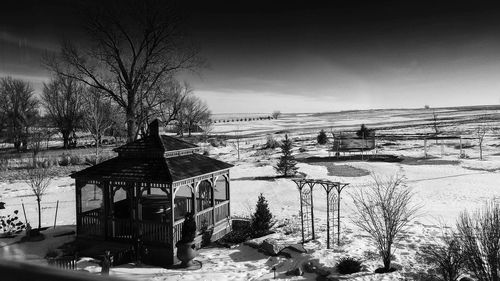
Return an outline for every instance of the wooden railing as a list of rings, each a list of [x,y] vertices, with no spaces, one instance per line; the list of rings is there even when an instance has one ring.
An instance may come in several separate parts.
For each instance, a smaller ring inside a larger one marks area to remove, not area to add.
[[[199,230],[205,226],[207,226],[205,227],[211,226],[215,223],[213,221],[212,212],[213,208],[209,208],[202,211],[197,214],[196,219],[197,230]]]
[[[169,230],[170,228],[168,224],[166,223],[139,221],[138,225],[142,230],[142,238],[144,242],[150,242],[166,244],[170,244],[170,234]]]
[[[214,213],[215,211],[215,222],[217,222],[221,221],[225,219],[229,216],[229,201],[223,201],[223,202],[215,206]]]
[[[128,219],[120,219],[115,218],[108,220],[109,224],[109,232],[110,236],[114,239],[121,240],[127,240],[132,238],[133,233],[133,229],[132,222]]]
[[[182,236],[182,229],[184,222],[185,219],[183,219],[176,221],[174,224],[173,238],[172,242],[174,246],[181,238]]]
[[[48,264],[62,269],[76,270],[77,268],[76,263],[77,265],[77,257],[75,256],[62,256],[64,257],[50,258],[48,260]]]
[[[85,233],[87,235],[98,236],[102,236],[104,228],[103,227],[101,214],[100,209],[95,209],[83,213],[79,216],[81,216],[81,230],[80,228],[81,233]]]

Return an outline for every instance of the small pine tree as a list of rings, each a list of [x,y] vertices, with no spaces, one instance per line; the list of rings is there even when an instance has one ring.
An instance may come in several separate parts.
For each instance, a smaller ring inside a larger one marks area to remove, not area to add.
[[[361,127],[356,133],[357,136],[362,139],[365,139],[369,137],[370,133],[371,130],[366,127],[365,124],[362,124]]]
[[[252,224],[251,222],[252,236],[255,237],[260,237],[265,235],[269,233],[270,229],[273,225],[272,220],[273,216],[269,209],[267,201],[261,192],[258,199],[255,212],[252,216]]]
[[[285,139],[283,140],[281,145],[282,155],[279,160],[276,167],[275,166],[276,171],[286,177],[295,175],[298,168],[296,166],[297,163],[294,157],[291,152],[292,146],[292,141],[287,137],[289,136],[285,135]]]
[[[318,144],[322,145],[326,144],[328,139],[327,138],[326,132],[323,130],[321,130],[318,135],[317,138],[317,140]]]

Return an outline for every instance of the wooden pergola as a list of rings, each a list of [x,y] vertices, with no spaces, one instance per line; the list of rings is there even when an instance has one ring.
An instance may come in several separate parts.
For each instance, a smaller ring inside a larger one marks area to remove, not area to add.
[[[158,122],[154,121],[150,126],[150,134],[143,138],[116,148],[117,157],[72,174],[76,182],[76,202],[77,238],[81,239],[120,242],[131,245],[140,239],[149,250],[149,259],[158,265],[167,266],[175,263],[176,248],[175,243],[180,240],[185,213],[193,212],[197,225],[198,234],[196,240],[200,244],[204,229],[213,229],[212,240],[216,240],[230,231],[230,183],[229,170],[232,165],[200,154],[200,147],[175,138],[158,134]]]
[[[312,240],[315,240],[314,219],[314,211],[313,188],[317,185],[322,186],[326,193],[327,207],[327,248],[330,249],[330,211],[334,217],[335,206],[334,203],[337,202],[337,244],[341,243],[340,242],[340,198],[341,193],[348,183],[335,182],[326,180],[297,178],[298,179],[292,179],[297,185],[300,195],[300,206],[302,238],[302,243],[306,243],[304,224],[305,221],[304,216],[304,205],[306,204],[310,205],[311,223]],[[305,187],[309,187],[308,191]],[[337,193],[333,193],[334,189]]]

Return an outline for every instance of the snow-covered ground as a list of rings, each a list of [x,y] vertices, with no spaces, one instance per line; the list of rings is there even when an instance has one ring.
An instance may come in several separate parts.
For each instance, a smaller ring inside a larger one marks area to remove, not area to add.
[[[403,269],[392,273],[379,275],[372,272],[382,264],[375,254],[375,247],[363,232],[354,226],[352,221],[355,211],[350,194],[357,189],[361,189],[372,182],[371,175],[343,177],[332,175],[325,166],[299,163],[299,171],[309,178],[324,179],[349,183],[341,198],[341,245],[326,250],[326,207],[325,194],[320,186],[315,189],[314,198],[317,239],[304,245],[310,251],[305,254],[296,254],[290,259],[282,257],[269,257],[246,245],[241,245],[235,248],[211,248],[201,249],[197,258],[203,265],[201,269],[192,271],[167,269],[144,266],[123,265],[112,269],[110,274],[132,280],[265,280],[274,278],[271,269],[274,265],[281,279],[300,280],[314,280],[317,275],[308,273],[298,277],[284,276],[285,272],[305,261],[310,261],[327,270],[335,273],[335,265],[340,257],[351,256],[362,260],[366,270],[345,278],[352,280],[402,280],[417,272],[427,270],[426,266],[417,262],[415,253],[421,245],[432,242],[440,235],[442,225],[453,226],[460,212],[480,207],[484,202],[500,196],[500,157],[497,138],[489,137],[484,144],[484,160],[478,160],[478,145],[464,150],[470,159],[458,159],[459,152],[451,141],[446,146],[431,144],[428,153],[434,157],[426,162],[418,160],[423,156],[422,141],[404,141],[378,149],[378,153],[400,155],[410,159],[399,163],[348,161],[332,165],[345,165],[382,175],[392,175],[397,172],[406,177],[406,184],[415,191],[415,202],[423,207],[419,217],[411,223],[400,241],[396,244],[395,263],[401,265]],[[259,193],[263,193],[279,225],[286,222],[273,236],[277,241],[300,242],[299,217],[300,202],[296,185],[289,179],[273,179],[276,173],[273,167],[279,154],[279,149],[265,153],[254,148],[263,144],[258,141],[242,142],[240,161],[236,159],[235,147],[230,145],[211,149],[210,156],[236,164],[231,171],[231,211],[234,216],[248,217],[253,210]],[[42,226],[53,226],[56,203],[59,199],[57,225],[70,225],[75,224],[74,181],[67,176],[53,180],[43,200]],[[27,220],[35,227],[37,219],[36,202],[23,180],[0,183],[0,201],[6,202],[7,209],[0,211],[0,215],[6,215],[17,209],[24,221],[21,203],[25,204]],[[8,239],[0,239],[0,255],[4,258],[42,262],[46,251],[68,241],[73,236],[66,236],[56,239],[48,239],[43,242],[14,243]],[[328,156],[327,147],[315,146],[313,140],[295,144],[295,152],[301,145],[309,156]],[[79,262],[79,268],[93,272],[100,271],[97,264],[84,259]],[[65,226],[51,231],[60,233],[72,228]]]

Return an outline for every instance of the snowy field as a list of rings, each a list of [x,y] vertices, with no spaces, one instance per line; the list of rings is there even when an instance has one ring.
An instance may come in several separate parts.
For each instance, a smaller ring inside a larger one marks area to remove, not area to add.
[[[124,265],[111,269],[111,274],[130,280],[266,280],[273,279],[272,266],[276,267],[279,278],[283,280],[315,280],[317,274],[307,273],[297,277],[285,276],[285,272],[306,261],[311,261],[320,267],[330,271],[335,275],[335,266],[339,258],[349,256],[360,258],[365,266],[365,271],[341,278],[349,280],[399,280],[412,279],[413,274],[427,270],[426,265],[418,263],[415,253],[421,245],[434,242],[441,232],[444,225],[453,227],[460,212],[477,208],[487,201],[500,196],[500,140],[494,135],[488,135],[483,145],[484,160],[478,160],[478,144],[473,140],[467,140],[473,146],[463,150],[469,158],[461,159],[455,142],[451,141],[442,146],[431,144],[428,152],[433,158],[428,161],[419,161],[423,156],[423,141],[398,141],[391,145],[379,147],[377,153],[404,156],[407,160],[397,163],[351,161],[330,163],[328,169],[325,165],[298,163],[299,172],[304,173],[307,178],[324,179],[349,183],[341,199],[341,245],[326,250],[326,207],[325,194],[319,186],[314,190],[315,217],[318,240],[305,244],[308,253],[294,255],[290,258],[280,257],[269,257],[246,245],[240,245],[232,249],[212,247],[200,250],[197,259],[204,265],[201,269],[193,271],[173,270],[143,266]],[[420,216],[412,222],[396,246],[394,263],[403,268],[395,272],[381,275],[372,272],[382,264],[375,254],[375,248],[365,234],[351,223],[355,212],[350,193],[371,183],[371,175],[351,176],[340,175],[335,171],[341,166],[347,166],[383,176],[389,176],[398,173],[405,176],[407,185],[415,191],[415,203],[423,206]],[[247,217],[252,213],[258,195],[263,192],[279,225],[272,237],[284,242],[299,243],[301,235],[299,230],[300,220],[298,216],[300,208],[299,193],[295,184],[289,179],[273,179],[277,175],[273,167],[279,156],[279,149],[257,154],[255,148],[263,145],[261,140],[242,141],[241,160],[236,159],[235,146],[229,145],[210,149],[210,156],[235,164],[231,174],[231,211],[234,216]],[[62,177],[53,180],[43,201],[43,226],[53,226],[56,202],[60,201],[56,225],[64,227],[49,230],[47,237],[70,230],[75,222],[74,181],[68,177]],[[0,254],[3,258],[44,263],[43,257],[47,251],[71,240],[73,236],[64,236],[39,242],[14,243],[16,239],[0,239]],[[0,214],[8,214],[17,209],[24,221],[21,203],[25,203],[27,220],[35,227],[37,222],[36,202],[23,181],[0,182],[0,200],[6,202],[7,209],[0,210]],[[304,149],[303,155],[316,156],[328,156],[327,146],[317,146],[314,140],[304,138],[293,145],[296,155],[300,146]],[[83,258],[79,263],[79,268],[92,272],[100,272],[99,266]],[[402,111],[390,119],[397,121],[407,118]],[[278,127],[267,124],[274,129],[288,126],[284,117]],[[307,115],[302,117],[318,118],[318,122],[312,121],[308,124],[321,124],[321,118]],[[215,129],[221,132],[232,130],[221,125]],[[249,132],[257,131],[251,124],[245,130]],[[342,124],[354,124],[354,120],[344,120]],[[290,127],[297,126],[292,121]]]

